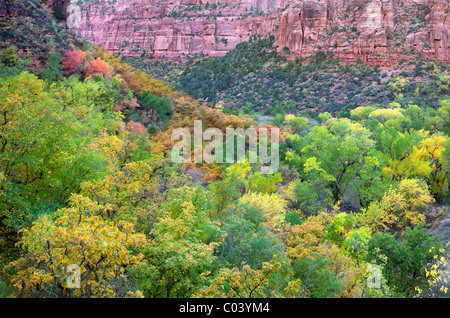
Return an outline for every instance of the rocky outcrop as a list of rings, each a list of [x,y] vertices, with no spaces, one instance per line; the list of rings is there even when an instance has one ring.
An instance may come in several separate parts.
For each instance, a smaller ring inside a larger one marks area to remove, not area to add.
[[[109,52],[127,55],[140,55],[144,53],[175,58],[180,56],[204,53],[213,56],[223,55],[242,41],[247,41],[252,34],[275,35],[275,47],[281,51],[290,51],[293,55],[309,56],[321,50],[333,51],[343,61],[351,63],[359,59],[369,64],[389,65],[395,60],[411,58],[411,53],[418,53],[427,58],[436,58],[445,62],[450,62],[449,31],[449,0],[296,0],[103,0],[99,0],[94,5],[92,1],[80,0],[70,0],[73,2],[65,7],[73,28],[87,39],[104,46]]]

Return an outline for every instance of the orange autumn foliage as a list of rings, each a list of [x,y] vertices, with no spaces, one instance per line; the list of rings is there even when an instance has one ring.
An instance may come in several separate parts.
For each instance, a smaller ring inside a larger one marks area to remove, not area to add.
[[[99,74],[100,74],[108,78],[110,78],[111,77],[108,63],[103,60],[99,58],[97,58],[91,62],[89,68],[88,68],[86,73],[86,77],[91,77],[92,79],[94,75]]]
[[[264,126],[260,126],[256,128],[257,133],[259,138],[260,133],[261,129],[267,129],[267,137],[270,142],[272,134],[272,133],[277,134],[278,132],[279,136],[279,141],[281,142],[285,142],[284,132],[279,129],[278,127],[270,125],[266,125]]]

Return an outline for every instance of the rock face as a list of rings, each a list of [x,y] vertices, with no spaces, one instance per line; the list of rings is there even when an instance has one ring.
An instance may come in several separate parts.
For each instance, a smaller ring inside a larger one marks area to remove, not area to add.
[[[410,58],[413,51],[427,58],[436,58],[444,62],[450,62],[450,46],[449,39],[450,21],[448,0],[261,0],[99,0],[95,2],[88,0],[58,0],[63,2],[70,26],[89,40],[102,45],[111,53],[136,56],[144,53],[175,58],[180,56],[204,53],[213,56],[220,56],[255,34],[275,36],[275,45],[278,50],[301,56],[310,56],[321,50],[333,51],[344,62],[352,63],[359,59],[369,64],[379,64],[388,66],[395,60]]]

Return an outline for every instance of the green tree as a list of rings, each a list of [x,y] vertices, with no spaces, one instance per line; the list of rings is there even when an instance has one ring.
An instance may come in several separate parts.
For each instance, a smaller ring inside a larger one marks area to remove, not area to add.
[[[339,280],[328,267],[329,265],[329,260],[321,255],[314,258],[308,258],[296,259],[292,261],[292,265],[294,273],[294,277],[302,281],[303,288],[306,290],[308,297],[315,298],[334,298],[342,294],[342,284]]]
[[[166,200],[161,206],[158,212],[158,220],[151,232],[148,244],[142,251],[146,261],[130,274],[137,283],[138,289],[143,291],[145,297],[162,297],[166,298],[175,297],[189,297],[199,289],[203,280],[203,273],[211,272],[216,259],[215,250],[222,235],[218,226],[209,219],[208,212],[210,205],[209,200],[204,192],[199,188],[190,188],[186,186],[171,190]]]
[[[302,117],[295,117],[289,121],[289,124],[293,133],[296,134],[302,134],[306,133],[309,129],[310,127],[307,122],[307,119]]]
[[[161,97],[163,98],[160,98],[154,95],[147,91],[144,91],[140,97],[139,100],[139,104],[140,104],[146,109],[154,109],[158,114],[163,122],[167,122],[169,120],[171,111],[172,110],[172,106],[170,102],[167,98]]]
[[[83,137],[84,129],[71,111],[66,111],[56,91],[45,91],[45,83],[33,75],[23,72],[20,76],[0,79],[0,110],[2,114],[0,125],[0,167],[5,178],[2,184],[0,220],[17,230],[28,225],[38,214],[50,212],[67,203],[71,193],[77,191],[81,183],[85,180],[101,176],[106,172],[106,161],[88,148],[90,138]]]
[[[49,82],[56,82],[60,80],[62,80],[62,76],[61,72],[62,68],[62,58],[59,54],[55,53],[53,53],[49,55],[49,56],[44,67],[42,69],[40,73],[40,77],[48,81]]]
[[[343,199],[350,185],[364,168],[364,160],[374,143],[370,136],[370,132],[359,124],[351,122],[347,120],[339,120],[341,121],[331,122],[330,127],[322,126],[316,126],[308,136],[308,145],[301,150],[306,156],[316,158],[317,162],[326,174],[330,185],[334,201],[337,202]]]
[[[318,214],[317,213],[320,208],[320,204],[316,203],[319,197],[319,193],[309,182],[305,181],[297,180],[294,186],[295,200],[295,204],[294,208],[300,209],[306,216]]]

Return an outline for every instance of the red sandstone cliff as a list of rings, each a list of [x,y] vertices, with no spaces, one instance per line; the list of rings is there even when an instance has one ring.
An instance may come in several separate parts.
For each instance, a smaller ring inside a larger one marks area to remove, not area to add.
[[[143,52],[174,57],[186,54],[204,53],[214,56],[223,55],[239,43],[247,40],[253,34],[274,35],[277,49],[282,50],[287,47],[292,53],[307,56],[323,49],[335,52],[342,61],[354,62],[358,58],[370,64],[378,63],[388,65],[394,60],[406,57],[413,50],[428,58],[437,58],[445,63],[450,61],[449,33],[450,25],[448,0],[381,0],[377,1],[355,0],[167,0],[98,0],[98,5],[86,0],[66,0],[65,4],[71,25],[84,37],[105,47],[109,52],[127,55],[139,55]]]

